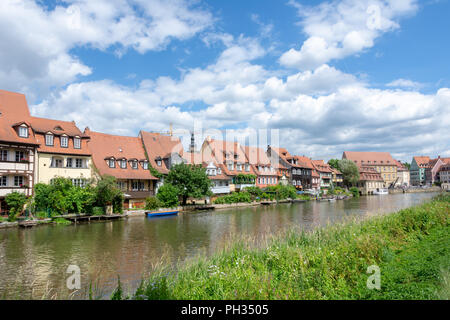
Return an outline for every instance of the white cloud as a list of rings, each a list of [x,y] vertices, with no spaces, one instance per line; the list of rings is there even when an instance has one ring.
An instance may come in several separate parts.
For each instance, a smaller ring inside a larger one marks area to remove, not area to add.
[[[423,87],[423,84],[418,82],[415,82],[411,80],[405,79],[400,78],[400,79],[395,80],[385,85],[388,87],[393,87],[402,88],[413,89],[417,90]]]
[[[1,0],[0,5],[0,88],[26,91],[30,88],[46,89],[53,86],[60,86],[75,81],[78,76],[85,76],[92,72],[91,68],[85,65],[70,52],[74,48],[84,46],[102,50],[113,47],[119,56],[130,48],[142,53],[152,50],[163,50],[172,39],[187,39],[210,26],[213,21],[211,14],[197,7],[193,8],[185,0],[153,0],[149,1],[139,0],[68,0],[60,2],[54,9],[48,10],[33,0]]]
[[[292,48],[283,54],[280,58],[280,63],[285,66],[304,70],[315,68],[334,59],[339,59],[356,54],[374,45],[374,41],[383,33],[399,28],[397,21],[401,17],[414,13],[417,9],[416,0],[342,0],[322,3],[314,7],[308,7],[291,2],[297,9],[302,19],[300,23],[307,38],[299,50]]]

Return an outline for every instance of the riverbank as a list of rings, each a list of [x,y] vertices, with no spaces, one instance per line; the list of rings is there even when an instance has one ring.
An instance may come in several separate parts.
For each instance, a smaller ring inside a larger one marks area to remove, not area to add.
[[[449,225],[450,195],[441,195],[435,199],[422,205],[402,210],[395,213],[371,218],[363,221],[354,221],[327,227],[310,232],[291,231],[277,236],[270,240],[260,249],[255,249],[253,241],[239,242],[209,258],[200,258],[175,271],[168,268],[162,268],[140,286],[132,297],[136,299],[448,299],[450,289],[448,283],[450,266]],[[366,285],[369,276],[366,272],[370,265],[377,265],[381,271],[381,290],[368,289]]]

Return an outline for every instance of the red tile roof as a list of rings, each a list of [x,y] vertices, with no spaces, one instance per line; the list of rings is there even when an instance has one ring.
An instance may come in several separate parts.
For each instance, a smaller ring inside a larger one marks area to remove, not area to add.
[[[359,167],[360,179],[358,180],[363,181],[384,181],[380,173],[375,170],[375,168],[368,166],[361,166]]]
[[[141,138],[135,137],[120,136],[101,133],[91,131],[87,128],[84,132],[91,137],[88,143],[90,150],[94,150],[92,157],[96,168],[97,168],[101,175],[110,175],[120,179],[130,179],[153,180],[158,180],[147,170],[143,169],[141,163],[138,164],[138,169],[132,169],[131,165],[128,161],[126,169],[121,169],[119,163],[116,163],[116,168],[110,168],[105,160],[108,158],[122,159],[124,158],[128,160],[136,159],[140,161],[147,160],[145,154]]]
[[[395,161],[392,157],[389,152],[361,152],[345,151],[342,158],[350,160],[354,162],[358,165],[396,165]]]
[[[158,133],[154,133],[143,131],[141,131],[139,135],[141,136],[145,150],[147,153],[149,161],[151,166],[159,172],[166,175],[169,171],[169,169],[163,160],[161,166],[157,166],[156,160],[158,157],[162,159],[168,158],[172,153],[177,153],[181,156],[183,156],[183,147],[181,142],[179,138],[174,136],[163,135]]]
[[[416,162],[419,167],[424,167],[429,163],[430,159],[428,156],[416,156],[412,158],[416,161]]]
[[[23,94],[0,90],[0,141],[20,143],[37,145],[38,143],[32,130],[28,127],[28,138],[19,137],[18,132],[14,125],[19,125],[24,123],[29,127],[30,114],[25,96]]]

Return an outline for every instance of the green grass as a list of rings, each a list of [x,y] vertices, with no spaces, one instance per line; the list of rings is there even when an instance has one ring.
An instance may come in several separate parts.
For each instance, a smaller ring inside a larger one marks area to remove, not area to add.
[[[449,264],[450,258],[449,219],[450,195],[439,197],[423,205],[406,209],[392,214],[370,218],[363,221],[352,221],[315,230],[313,232],[291,231],[279,235],[255,247],[255,241],[240,241],[209,258],[203,257],[177,268],[160,268],[147,279],[131,297],[135,299],[449,299]],[[381,271],[381,290],[368,290],[366,283],[369,276],[366,272],[369,265],[378,265]]]

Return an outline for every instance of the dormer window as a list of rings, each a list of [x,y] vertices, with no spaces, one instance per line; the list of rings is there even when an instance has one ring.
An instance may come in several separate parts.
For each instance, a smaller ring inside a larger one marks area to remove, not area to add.
[[[66,136],[61,136],[60,139],[60,143],[61,147],[67,148],[68,146],[68,137]]]
[[[108,166],[111,168],[115,168],[115,159],[112,158],[108,160]]]
[[[162,166],[162,161],[161,160],[157,160],[157,162],[156,160],[157,166]]]
[[[28,138],[28,127],[24,125],[25,126],[20,126],[19,129],[19,136],[24,138]]]
[[[237,169],[238,171],[242,171],[242,165],[241,164],[237,164]]]
[[[138,161],[133,161],[132,164],[132,168],[134,169],[138,169]]]
[[[247,162],[245,165],[245,171],[248,172],[250,171],[250,166]]]
[[[76,149],[80,149],[81,147],[81,139],[79,137],[75,137],[74,140],[74,148]]]
[[[142,161],[142,166],[144,170],[148,170],[148,163],[149,162],[145,161],[143,163]]]
[[[53,134],[49,133],[48,132],[45,136],[45,144],[48,146],[53,146],[54,144],[54,138]]]
[[[122,169],[126,169],[127,167],[127,161],[125,159],[121,159],[123,160],[120,160],[120,166]]]

